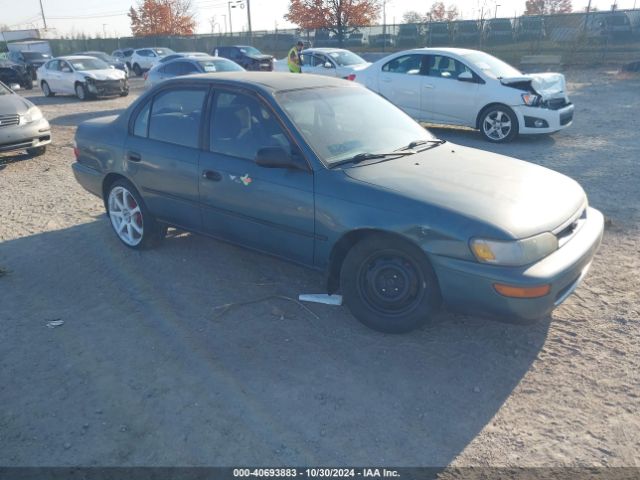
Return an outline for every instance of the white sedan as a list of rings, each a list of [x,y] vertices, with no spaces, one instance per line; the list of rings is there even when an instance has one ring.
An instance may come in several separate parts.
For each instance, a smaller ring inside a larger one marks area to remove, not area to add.
[[[128,95],[129,88],[125,72],[114,68],[99,59],[94,57],[77,55],[54,58],[46,63],[37,70],[38,82],[45,96],[50,97],[58,93],[63,94],[74,94],[81,100],[103,96],[119,95],[124,96]]]
[[[568,127],[573,121],[574,107],[567,96],[564,76],[558,73],[524,74],[505,62],[484,52],[472,50],[451,48],[421,48],[396,53],[381,59],[356,75],[356,80],[391,101],[418,121],[475,128],[489,141],[498,143],[511,141],[517,134],[531,134],[552,133]]]
[[[357,73],[368,67],[371,64],[356,54],[348,50],[336,48],[310,48],[301,51],[302,61],[302,73],[311,73],[321,75],[331,76],[353,80]],[[275,62],[274,70],[279,71],[289,71],[286,57],[282,60]]]

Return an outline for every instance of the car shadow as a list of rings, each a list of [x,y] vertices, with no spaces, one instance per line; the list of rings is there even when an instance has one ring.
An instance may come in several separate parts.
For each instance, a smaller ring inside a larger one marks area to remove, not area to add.
[[[298,303],[298,294],[324,292],[323,276],[292,264],[197,235],[173,232],[158,249],[141,252],[124,247],[114,235],[104,214],[88,223],[4,242],[0,254],[0,267],[11,272],[0,279],[4,324],[0,349],[5,379],[20,379],[0,394],[0,402],[11,415],[5,416],[3,434],[15,440],[3,446],[5,458],[28,464],[69,465],[84,463],[128,465],[247,465],[357,465],[444,466],[452,462],[496,414],[529,369],[545,341],[550,319],[525,327],[442,313],[421,330],[399,336],[379,334],[359,324],[344,307]],[[41,414],[60,404],[55,417]],[[63,320],[63,326],[44,327],[52,320]],[[73,448],[62,448],[67,438],[74,438]],[[25,431],[39,432],[37,438],[20,434]]]
[[[77,126],[82,122],[87,120],[109,116],[120,115],[125,109],[123,108],[118,109],[95,111],[91,111],[72,114],[59,116],[48,120],[50,124],[61,126]]]
[[[7,165],[34,158],[36,157],[27,153],[23,150],[20,151],[4,152],[0,153],[0,171],[4,169]]]

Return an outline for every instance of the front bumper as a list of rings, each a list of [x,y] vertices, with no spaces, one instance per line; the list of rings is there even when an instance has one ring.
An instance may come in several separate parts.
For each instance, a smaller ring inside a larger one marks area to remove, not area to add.
[[[95,96],[113,96],[128,93],[129,89],[127,78],[120,80],[96,80],[92,82],[87,81],[86,85],[89,93]]]
[[[43,118],[29,124],[20,125],[0,126],[0,152],[19,150],[44,146],[51,143],[51,133],[50,126],[47,120]]]
[[[547,108],[524,106],[525,105],[512,106],[513,111],[516,113],[519,125],[519,134],[539,134],[552,133],[568,127],[572,124],[574,112],[574,105],[570,104],[560,109],[556,110]],[[533,126],[536,120],[540,120],[547,126],[539,127]]]
[[[501,267],[434,255],[430,257],[438,278],[444,302],[450,309],[463,312],[510,319],[531,320],[541,318],[548,314],[574,291],[584,277],[601,242],[604,228],[604,217],[598,210],[588,208],[585,222],[573,237],[558,250],[533,265],[521,267]],[[526,299],[501,296],[494,288],[495,283],[527,287],[548,284],[552,287],[550,292],[543,297]]]

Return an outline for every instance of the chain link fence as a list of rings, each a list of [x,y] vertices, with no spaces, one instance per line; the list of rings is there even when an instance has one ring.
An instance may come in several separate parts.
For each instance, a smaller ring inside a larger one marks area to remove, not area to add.
[[[89,50],[112,51],[121,48],[138,48],[154,46],[168,47],[176,51],[200,51],[214,54],[216,47],[227,45],[252,45],[279,58],[285,56],[288,49],[299,40],[316,47],[337,47],[346,48],[373,58],[377,55],[418,47],[462,47],[487,51],[515,65],[519,65],[524,57],[537,56],[556,57],[564,66],[615,65],[640,60],[640,9],[628,10],[490,19],[367,26],[339,36],[327,30],[302,30],[256,31],[251,35],[245,32],[228,35],[210,35],[76,39],[58,39],[50,41],[55,54],[60,55]]]

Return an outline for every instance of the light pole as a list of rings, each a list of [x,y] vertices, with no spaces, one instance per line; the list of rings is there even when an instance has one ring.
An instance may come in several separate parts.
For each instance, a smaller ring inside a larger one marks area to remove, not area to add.
[[[232,23],[231,8],[235,8],[235,4],[233,7],[231,6],[232,2],[230,1],[228,1],[228,6],[229,24],[229,30],[231,35],[233,35]]]
[[[251,21],[250,4],[250,0],[246,0],[247,12],[248,29],[250,38],[252,38],[252,28]]]
[[[494,18],[497,18],[497,10],[500,5],[501,7],[501,5],[496,3],[495,7]]]
[[[47,26],[46,19],[44,13],[42,2],[42,0],[39,1],[40,4],[41,14],[44,26],[44,29],[47,30]]]

